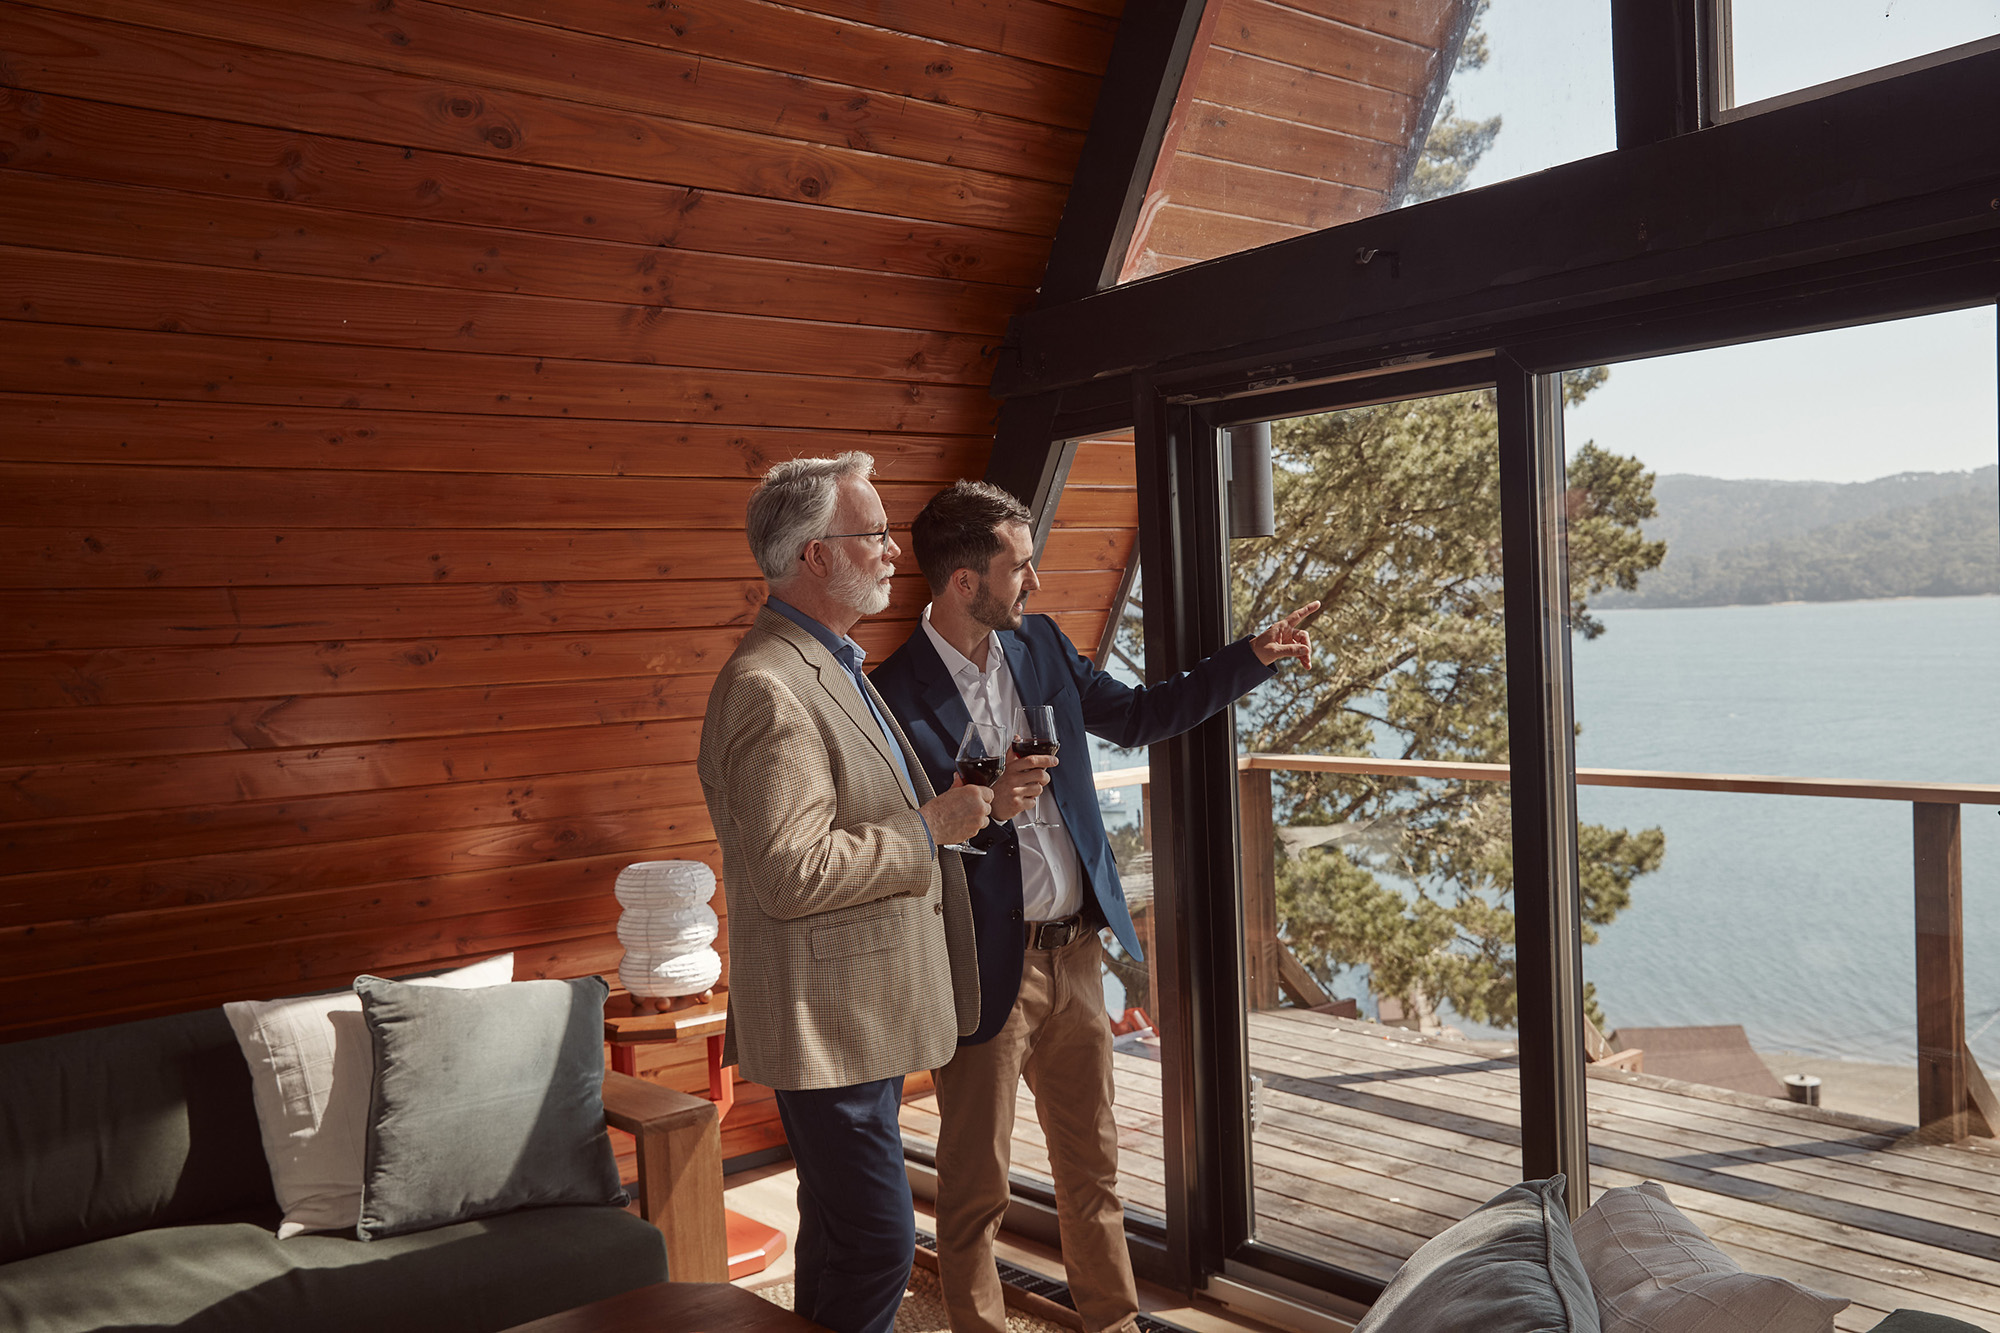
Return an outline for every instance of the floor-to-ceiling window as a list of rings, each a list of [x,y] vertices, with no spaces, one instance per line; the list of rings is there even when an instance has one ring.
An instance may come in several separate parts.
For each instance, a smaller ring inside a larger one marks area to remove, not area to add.
[[[2000,897],[2000,718],[1988,686],[2000,640],[2000,500],[1994,309],[1979,308],[1613,365],[1568,411],[1570,583],[1593,602],[1573,634],[1580,819],[1591,1021],[1609,1048],[1589,1084],[1596,1187],[1656,1178],[1748,1267],[1837,1290],[1876,1315],[1922,1299],[1970,1321],[1991,1318],[2000,1184],[1968,1098],[1925,1083],[1977,1080],[2000,1065]],[[1609,551],[1637,555],[1637,577],[1622,586],[1601,567]]]
[[[1249,1078],[1252,1238],[1275,1248],[1385,1281],[1417,1246],[1521,1175],[1516,1049],[1506,662],[1497,422],[1493,390],[1481,388],[1312,413],[1270,423],[1271,515],[1255,536],[1232,529],[1228,551],[1233,632],[1248,635],[1316,599],[1311,665],[1290,664],[1236,708]]]

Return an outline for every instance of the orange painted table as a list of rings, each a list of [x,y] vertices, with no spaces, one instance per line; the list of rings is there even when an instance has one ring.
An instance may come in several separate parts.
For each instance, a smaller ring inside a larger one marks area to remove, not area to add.
[[[734,1102],[735,1067],[721,1064],[727,1018],[725,998],[661,1013],[636,1010],[632,997],[621,989],[607,997],[604,1028],[614,1071],[637,1076],[637,1050],[644,1044],[705,1040],[710,1099],[717,1104],[719,1119],[726,1117]],[[783,1232],[725,1209],[728,1232],[729,1274],[731,1280],[762,1271],[786,1250]]]
[[[613,1070],[636,1076],[637,1049],[640,1045],[706,1039],[710,1099],[718,1105],[718,1116],[725,1119],[734,1101],[734,1073],[721,1063],[726,1025],[726,1000],[721,998],[664,1013],[636,1010],[630,994],[616,990],[607,998],[605,1014],[605,1037],[610,1046]]]

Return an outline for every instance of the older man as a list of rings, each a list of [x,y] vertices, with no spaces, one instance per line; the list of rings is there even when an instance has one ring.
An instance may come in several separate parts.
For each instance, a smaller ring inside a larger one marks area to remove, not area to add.
[[[913,1217],[897,1119],[904,1074],[946,1063],[960,1035],[974,1030],[979,1007],[970,911],[958,854],[937,849],[975,834],[987,821],[991,790],[957,783],[938,795],[861,668],[863,652],[846,634],[861,617],[885,609],[897,554],[864,452],[799,460],[774,466],[752,495],[747,511],[748,542],[770,589],[767,603],[715,682],[704,721],[697,768],[722,853],[732,971],[725,1062],[738,1063],[744,1076],[772,1087],[798,1172],[800,1216],[795,1309],[836,1333],[888,1333],[907,1281],[913,1253]]]
[[[1300,625],[1319,605],[1308,604],[1253,637],[1239,640],[1175,679],[1136,689],[1093,667],[1047,617],[1025,615],[1027,598],[1038,588],[1028,511],[1009,494],[987,484],[962,481],[933,497],[912,525],[913,546],[933,595],[917,630],[874,676],[930,774],[950,773],[960,736],[972,720],[1016,734],[1016,708],[1052,706],[1060,755],[1015,755],[996,784],[992,828],[973,841],[989,851],[969,868],[983,1005],[979,1025],[935,1076],[941,1125],[937,1154],[940,1276],[953,1333],[1004,1333],[1006,1314],[992,1246],[1006,1208],[1016,1085],[1026,1077],[1043,1127],[1054,1181],[1063,1256],[1074,1301],[1086,1330],[1133,1330],[1138,1308],[1118,1195],[1110,1031],[1103,1003],[1099,929],[1108,927],[1134,957],[1140,951],[1096,800],[1086,732],[1130,748],[1189,730],[1271,675],[1280,659],[1310,660],[1310,641]]]

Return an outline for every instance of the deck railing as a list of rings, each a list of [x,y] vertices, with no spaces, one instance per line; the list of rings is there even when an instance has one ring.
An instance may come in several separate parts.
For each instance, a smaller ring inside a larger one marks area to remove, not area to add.
[[[1950,1140],[2000,1134],[2000,1105],[1965,1042],[1965,996],[1961,806],[2000,806],[2000,785],[1926,783],[1589,768],[1576,770],[1579,785],[1907,802],[1912,810],[1919,1122],[1925,1136]],[[1275,835],[1271,773],[1282,771],[1315,771],[1371,776],[1507,783],[1509,766],[1337,756],[1250,754],[1238,759],[1249,1006],[1253,1009],[1278,1008],[1282,994],[1318,991],[1279,939],[1276,905]],[[1149,800],[1149,768],[1141,766],[1097,773],[1094,779],[1099,790],[1141,785],[1143,808]],[[1150,845],[1150,816],[1142,814],[1140,826]]]

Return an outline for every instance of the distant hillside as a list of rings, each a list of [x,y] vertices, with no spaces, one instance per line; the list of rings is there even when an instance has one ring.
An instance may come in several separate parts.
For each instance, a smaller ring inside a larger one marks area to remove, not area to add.
[[[1990,466],[1970,472],[1940,473],[1904,473],[1859,483],[1800,481],[1730,480],[1674,473],[1656,478],[1654,492],[1660,514],[1645,525],[1647,538],[1668,540],[1671,559],[1698,556],[1778,539],[1902,509],[1912,509],[1952,495],[1974,493],[1995,496],[2000,467]]]
[[[1638,592],[1603,594],[1594,604],[1605,608],[1691,606],[2000,593],[2000,466],[1962,473],[1907,473],[1863,483],[1736,481],[1681,475],[1661,476],[1655,486],[1660,515],[1646,524],[1646,536],[1670,543],[1663,567],[1642,577]]]

